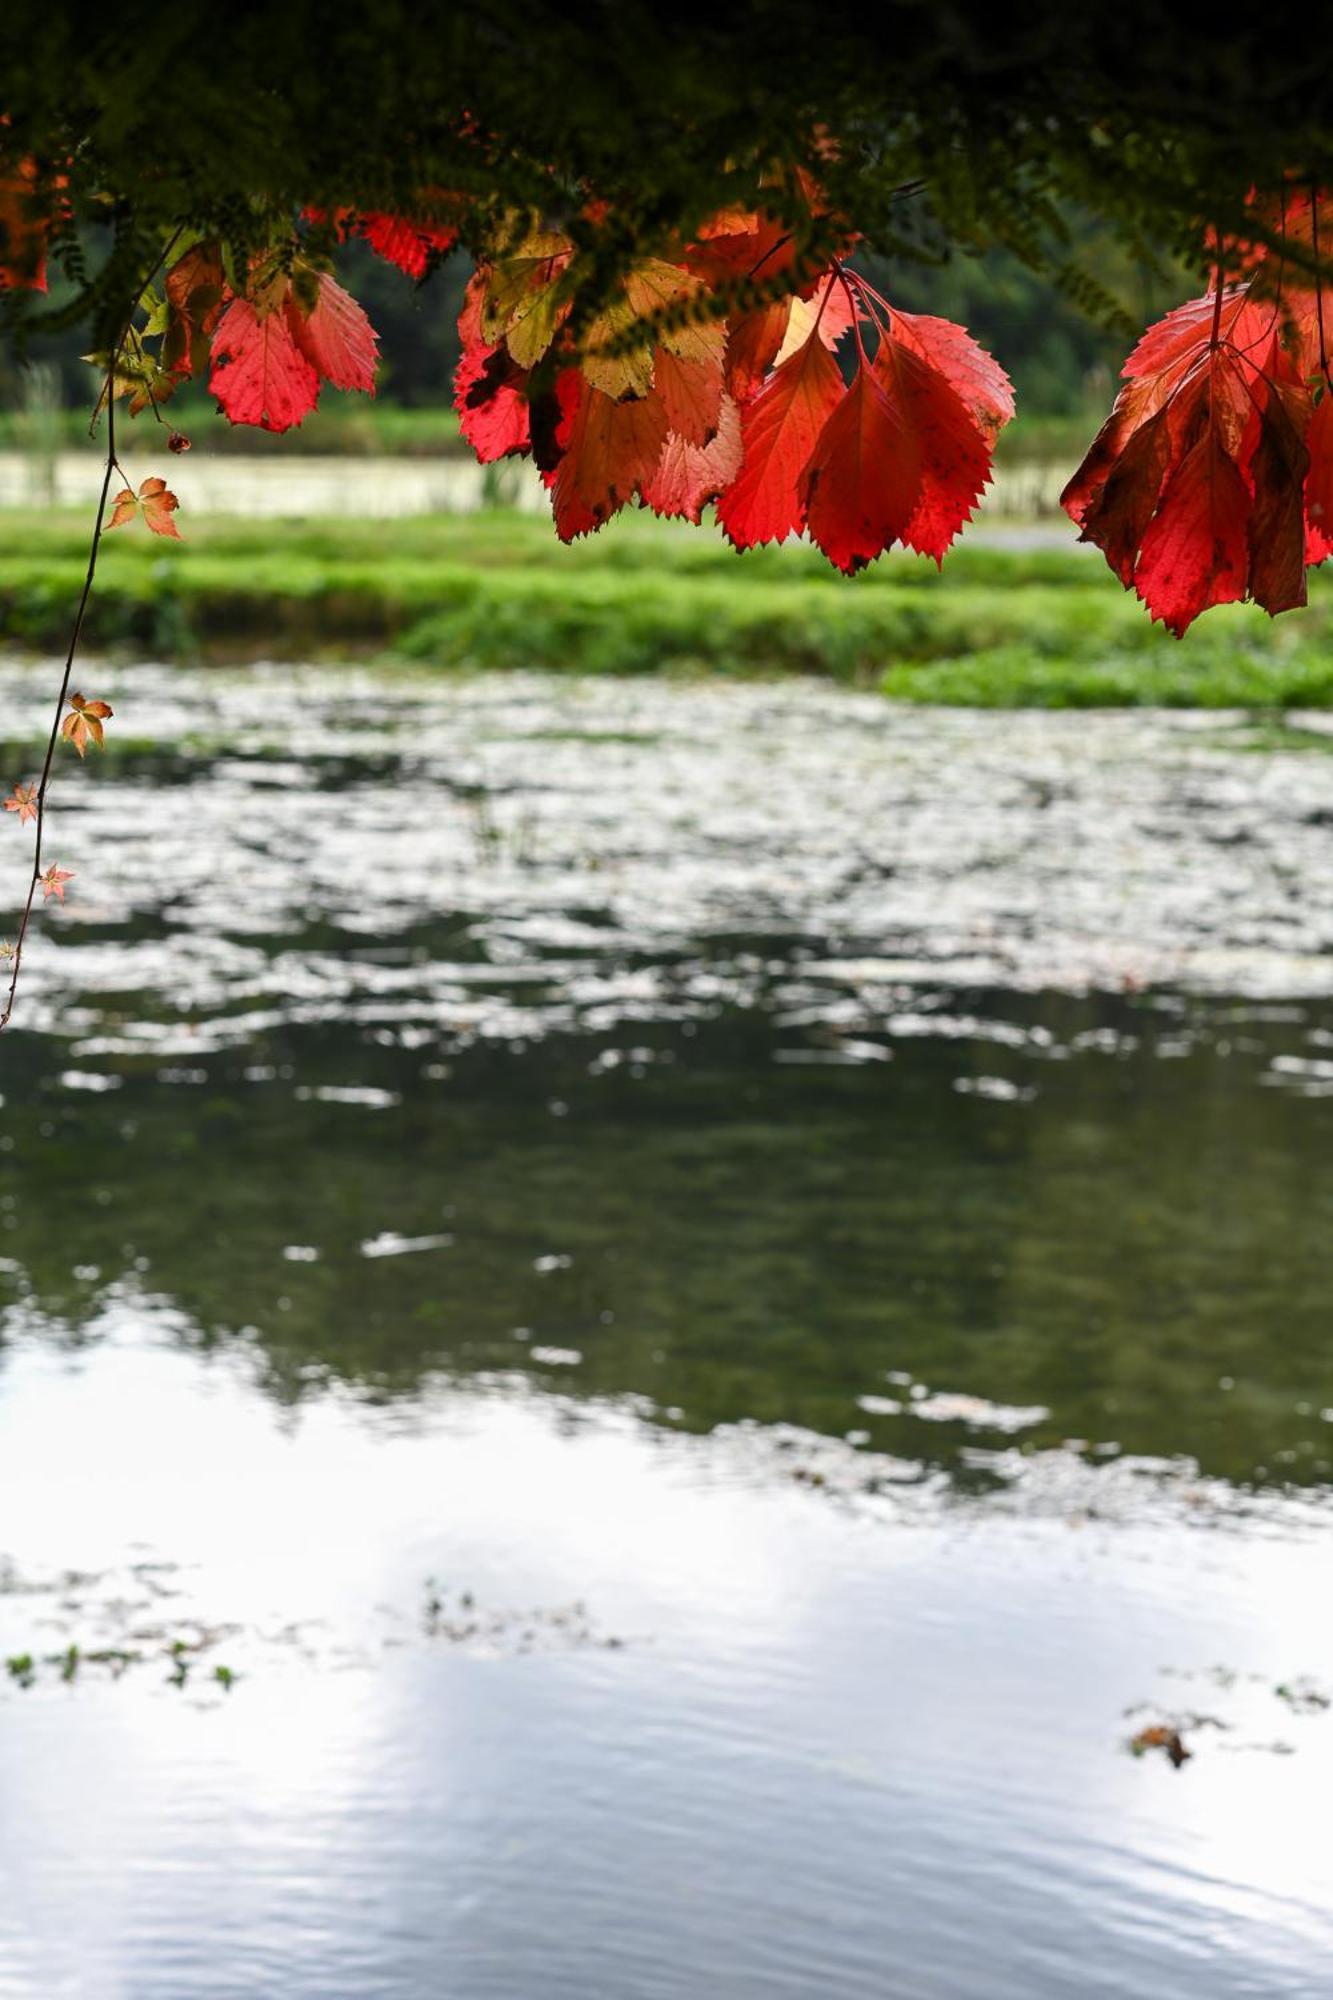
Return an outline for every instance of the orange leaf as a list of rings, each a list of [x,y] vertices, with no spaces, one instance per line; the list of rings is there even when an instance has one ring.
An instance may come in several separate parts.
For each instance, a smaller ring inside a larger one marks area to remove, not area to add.
[[[179,504],[177,497],[160,477],[152,476],[141,482],[137,495],[127,486],[114,497],[112,516],[106,525],[108,530],[124,526],[141,515],[149,529],[157,534],[180,539],[179,532],[172,517]]]
[[[89,701],[79,691],[70,694],[70,713],[65,717],[60,731],[82,758],[90,739],[100,748],[104,747],[104,721],[114,715],[110,705],[100,700]]]
[[[39,793],[37,783],[16,784],[10,796],[3,801],[5,811],[18,814],[20,824],[30,820],[36,820],[39,812]]]
[[[60,901],[64,901],[66,883],[73,878],[75,871],[61,869],[53,863],[38,877],[43,891],[44,900],[48,900],[53,896]]]
[[[580,369],[565,369],[556,382],[561,414],[555,438],[560,455],[554,471],[546,475],[551,488],[557,531],[565,541],[598,528],[652,480],[667,436],[665,412],[657,395],[617,402],[588,384]]]
[[[161,350],[161,368],[186,377],[205,365],[208,353],[207,342],[222,313],[225,289],[221,249],[215,242],[195,245],[171,266],[163,285],[168,309],[168,323]]]

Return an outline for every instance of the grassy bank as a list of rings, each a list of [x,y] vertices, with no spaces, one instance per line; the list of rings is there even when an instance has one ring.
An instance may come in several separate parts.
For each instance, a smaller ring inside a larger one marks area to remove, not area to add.
[[[599,673],[819,673],[906,701],[995,706],[1333,706],[1333,594],[1315,577],[1310,610],[1273,623],[1249,606],[1212,613],[1180,644],[1162,632],[1094,557],[1072,547],[1015,552],[963,546],[938,574],[932,564],[895,556],[848,583],[807,549],[762,550],[740,559],[713,535],[631,516],[571,550],[560,547],[547,521],[503,513],[390,521],[200,522],[180,546],[128,531],[105,541],[87,629],[90,647],[190,660],[382,653],[450,669],[536,667]],[[42,651],[63,645],[86,561],[84,517],[13,515],[0,524],[0,640]]]

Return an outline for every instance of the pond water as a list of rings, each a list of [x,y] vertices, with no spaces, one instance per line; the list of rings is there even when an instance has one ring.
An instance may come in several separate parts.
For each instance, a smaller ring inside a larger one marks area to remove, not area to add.
[[[1333,907],[1331,739],[1314,716],[1280,731],[1235,717],[907,714],[827,687],[615,684],[269,668],[195,676],[147,665],[89,676],[116,706],[116,749],[59,777],[48,852],[76,876],[33,947],[0,1084],[0,1995],[108,1999],[690,1999],[1217,2000],[1324,1993],[1333,1941],[1333,1592]],[[0,668],[9,770],[40,730],[50,670]],[[1179,1729],[1189,1761],[1126,1746],[1152,1724]]]
[[[501,502],[527,512],[549,516],[550,497],[532,465],[515,460],[482,467],[467,453],[417,458],[399,455],[257,455],[212,450],[205,432],[187,459],[173,462],[170,483],[191,515],[241,514],[247,517],[337,516],[346,510],[348,491],[355,491],[358,516],[392,518],[436,512],[464,513]],[[103,470],[97,451],[0,451],[0,508],[74,506],[94,510]],[[1058,508],[1058,498],[1074,466],[1040,460],[1001,463],[978,508],[982,517],[1042,518],[1056,528],[1055,544],[1074,547],[1073,530]],[[150,428],[131,435],[128,462],[159,448]]]

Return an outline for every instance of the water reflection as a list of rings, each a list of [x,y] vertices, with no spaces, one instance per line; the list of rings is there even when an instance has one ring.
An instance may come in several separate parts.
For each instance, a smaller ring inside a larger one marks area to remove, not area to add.
[[[450,1053],[345,1029],[275,1030],[182,1068],[117,1057],[91,1091],[60,1048],[28,1047],[5,1079],[13,1144],[0,1158],[0,1204],[16,1321],[77,1341],[125,1286],[170,1298],[199,1344],[242,1334],[261,1351],[271,1392],[295,1400],[336,1378],[375,1394],[411,1396],[430,1375],[517,1371],[573,1395],[638,1398],[660,1420],[702,1430],[744,1419],[796,1425],[969,1476],[979,1446],[1062,1444],[1192,1460],[1232,1482],[1323,1482],[1333,1459],[1327,1304],[1333,1273],[1333,1172],[1328,1101],[1272,1082],[1309,1038],[1309,1021],[1195,1001],[1184,1012],[1150,998],[1030,1001],[985,993],[926,1033],[928,995],[875,1063],[830,1065],[817,1027],[791,1027],[748,1008],[684,1030],[635,1024],[634,1038],[551,1036],[521,1052],[489,1045]]]

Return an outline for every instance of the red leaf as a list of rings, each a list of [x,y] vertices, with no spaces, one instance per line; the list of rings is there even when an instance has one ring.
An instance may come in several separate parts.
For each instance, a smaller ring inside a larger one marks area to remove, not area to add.
[[[918,355],[946,380],[969,414],[985,440],[992,445],[1000,430],[1013,418],[1015,410],[1013,388],[1003,368],[963,327],[945,319],[905,313],[895,308],[891,318],[891,336],[896,343]]]
[[[1244,479],[1224,444],[1219,426],[1210,420],[1203,434],[1191,448],[1168,480],[1159,508],[1146,531],[1134,576],[1136,591],[1154,614],[1179,638],[1205,607],[1239,600],[1246,594],[1249,560],[1247,532],[1250,497]]]
[[[1131,380],[1160,374],[1165,369],[1195,361],[1211,336],[1217,309],[1216,294],[1211,292],[1176,306],[1142,335],[1124,364],[1122,375]],[[1257,329],[1243,323],[1252,318],[1262,318],[1264,334],[1272,334],[1272,308],[1263,311],[1262,315],[1251,305],[1248,285],[1224,287],[1218,335],[1243,347]]]
[[[653,370],[654,386],[662,401],[669,428],[691,445],[704,447],[717,430],[724,391],[721,358],[713,362],[682,359],[664,345],[655,352]]]
[[[1305,374],[1311,366],[1310,331],[1280,297],[1253,298],[1248,288],[1238,287],[1181,305],[1143,337],[1125,365],[1128,379],[1108,420],[1061,500],[1087,540],[1101,547],[1114,571],[1178,637],[1210,605],[1251,597],[1273,614],[1305,602],[1304,562],[1325,545],[1308,511],[1324,504],[1318,458],[1311,487],[1306,432],[1316,438]]]
[[[725,364],[727,389],[742,404],[760,387],[783,343],[790,314],[790,299],[782,298],[743,314],[732,323],[728,331]]]
[[[457,241],[458,230],[424,219],[375,212],[359,218],[359,232],[377,254],[415,280],[425,276],[432,263],[448,253]]]
[[[918,439],[907,419],[901,399],[892,399],[866,365],[861,365],[850,388],[827,419],[801,481],[809,534],[833,564],[850,575],[863,567],[903,534],[916,506],[921,486],[921,458]]]
[[[804,523],[799,484],[825,423],[845,393],[836,361],[821,341],[813,336],[775,372],[742,413],[743,464],[739,476],[719,499],[717,514],[723,530],[738,549],[781,539],[799,531]]]
[[[699,447],[677,432],[669,433],[651,480],[641,489],[644,502],[662,516],[686,518],[698,525],[704,507],[731,484],[743,464],[739,407],[730,396],[723,396],[716,433],[708,444]]]
[[[209,389],[232,424],[251,424],[278,433],[299,424],[318,402],[319,375],[295,343],[286,311],[273,310],[261,318],[248,300],[236,298],[228,305],[213,336]]]
[[[1254,499],[1249,524],[1249,594],[1272,616],[1307,603],[1305,509],[1305,480],[1310,458],[1304,439],[1311,424],[1311,399],[1275,336],[1255,397],[1257,442],[1247,462]]]
[[[848,295],[849,288],[835,270],[822,275],[808,299],[802,296],[793,297],[787,305],[787,321],[782,342],[775,358],[775,365],[779,365],[804,342],[810,333],[816,330],[826,346],[835,350],[858,316]]]
[[[900,535],[905,545],[940,562],[971,513],[990,476],[992,432],[980,427],[974,415],[935,360],[937,351],[947,355],[956,372],[957,343],[948,338],[963,331],[944,321],[918,322],[912,336],[921,344],[914,348],[898,337],[900,315],[894,314],[890,333],[882,341],[875,362],[875,374],[899,411],[917,474],[917,501]]]
[[[1173,459],[1167,407],[1163,406],[1129,435],[1129,441],[1118,456],[1111,456],[1111,444],[1095,441],[1093,451],[1105,455],[1104,477],[1099,456],[1097,477],[1071,504],[1072,482],[1062,497],[1067,511],[1082,526],[1082,538],[1100,547],[1124,587],[1132,587],[1134,569],[1146,530],[1157,507]]]
[[[319,273],[317,301],[308,314],[303,312],[294,290],[287,299],[286,314],[293,341],[319,376],[336,388],[373,394],[378,353],[377,336],[363,308],[327,273]]]
[[[561,454],[555,470],[545,476],[551,488],[557,532],[567,541],[598,528],[653,479],[667,435],[665,414],[658,395],[617,402],[588,384],[580,369],[565,369],[556,382],[561,414],[555,440]]]
[[[0,290],[11,287],[47,291],[46,249],[53,219],[41,195],[37,163],[24,158],[0,173]]]
[[[1306,547],[1306,562],[1322,562],[1333,552],[1333,394],[1325,383],[1322,397],[1315,409],[1306,437],[1306,446],[1309,456],[1309,469],[1305,483]]]
[[[476,341],[464,347],[455,375],[455,403],[463,435],[483,465],[510,454],[528,451],[531,445],[529,401],[524,389],[529,377],[512,360],[505,348]]]
[[[756,275],[771,280],[793,265],[797,252],[796,236],[787,224],[775,217],[732,208],[717,215],[700,227],[698,238],[685,253],[688,268],[711,285],[733,283]]]

